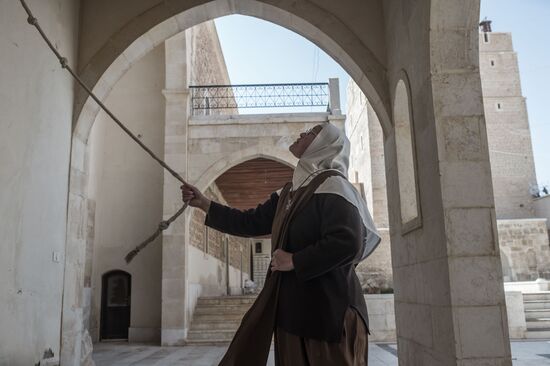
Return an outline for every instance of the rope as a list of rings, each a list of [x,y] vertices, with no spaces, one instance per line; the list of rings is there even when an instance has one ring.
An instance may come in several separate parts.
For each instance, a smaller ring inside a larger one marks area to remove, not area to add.
[[[148,154],[173,176],[179,181],[186,184],[183,178],[173,169],[169,166],[141,141],[113,114],[81,79],[68,64],[68,59],[60,54],[49,39],[34,16],[30,9],[24,0],[20,0],[21,4],[28,15],[27,22],[31,25],[35,27],[52,52],[54,53],[63,69],[67,70],[70,74],[87,93],[128,136],[133,140]],[[189,203],[184,203],[184,205],[172,216],[168,220],[164,220],[160,222],[157,230],[151,236],[126,255],[125,259],[128,264],[142,249],[152,242],[174,221],[184,212]]]

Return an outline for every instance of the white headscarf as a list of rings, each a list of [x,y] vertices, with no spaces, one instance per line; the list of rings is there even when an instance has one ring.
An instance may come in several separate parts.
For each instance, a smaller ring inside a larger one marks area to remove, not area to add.
[[[361,260],[365,259],[377,247],[380,242],[381,238],[376,229],[366,203],[352,184],[347,180],[349,163],[350,147],[350,143],[344,132],[335,126],[329,123],[324,123],[322,129],[305,151],[299,160],[293,175],[293,190],[306,186],[317,174],[327,170],[336,170],[343,174],[346,178],[339,176],[328,177],[316,190],[314,194],[329,193],[341,196],[358,209],[361,218],[366,230],[366,236],[364,240],[364,246]]]

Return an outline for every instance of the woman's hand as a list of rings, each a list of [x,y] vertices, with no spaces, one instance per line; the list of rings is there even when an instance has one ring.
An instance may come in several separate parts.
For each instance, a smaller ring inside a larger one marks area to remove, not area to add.
[[[292,253],[286,252],[278,248],[273,254],[271,264],[271,268],[272,272],[277,271],[290,271],[294,269],[294,266],[292,258]]]
[[[210,205],[211,201],[206,197],[195,187],[189,184],[184,184],[180,187],[182,192],[182,201],[187,202],[190,206],[199,208],[203,210],[204,212],[208,212]]]

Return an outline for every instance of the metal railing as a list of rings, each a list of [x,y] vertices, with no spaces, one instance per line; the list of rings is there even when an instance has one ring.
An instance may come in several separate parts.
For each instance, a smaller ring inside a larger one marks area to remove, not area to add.
[[[190,86],[192,103],[192,110],[234,109],[243,108],[267,108],[290,107],[329,106],[329,83],[287,83],[285,84],[256,84],[234,85],[202,85]]]

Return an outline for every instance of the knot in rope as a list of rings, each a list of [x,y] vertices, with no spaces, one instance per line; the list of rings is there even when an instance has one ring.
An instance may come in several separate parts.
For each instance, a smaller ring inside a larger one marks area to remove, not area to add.
[[[27,20],[29,24],[36,26],[38,21],[36,20],[38,19],[33,16],[28,16]]]
[[[59,60],[60,63],[63,69],[67,68],[68,64],[68,62],[67,58],[63,57],[62,56]]]
[[[169,227],[170,223],[169,221],[164,220],[159,223],[159,229],[163,231],[167,229]]]

